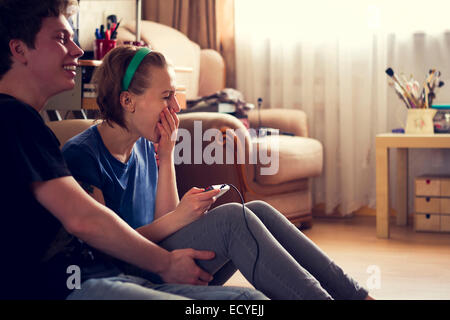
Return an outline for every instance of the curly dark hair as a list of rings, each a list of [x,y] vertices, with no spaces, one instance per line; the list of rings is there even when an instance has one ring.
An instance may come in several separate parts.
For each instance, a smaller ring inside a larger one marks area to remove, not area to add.
[[[49,17],[58,17],[60,14],[67,15],[67,8],[78,4],[76,0],[0,0],[0,79],[8,72],[12,65],[11,54],[9,46],[10,40],[15,39],[21,40],[30,48],[34,48],[36,35],[41,29],[43,19]]]

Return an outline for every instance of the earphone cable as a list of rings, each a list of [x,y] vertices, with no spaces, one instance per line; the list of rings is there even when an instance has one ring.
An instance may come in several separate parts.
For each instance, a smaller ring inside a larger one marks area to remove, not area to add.
[[[255,274],[256,266],[259,256],[259,247],[258,242],[248,225],[247,217],[247,213],[245,209],[245,202],[242,195],[239,190],[235,186],[231,184],[226,184],[229,186],[233,188],[238,194],[241,200],[243,210],[243,214],[247,230],[248,230],[256,245],[256,256],[252,271],[252,284],[255,285]]]

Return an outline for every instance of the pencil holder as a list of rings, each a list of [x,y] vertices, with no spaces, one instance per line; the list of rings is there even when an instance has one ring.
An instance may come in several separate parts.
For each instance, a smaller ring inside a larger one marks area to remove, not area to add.
[[[112,49],[116,47],[117,41],[117,40],[96,39],[94,42],[94,47],[93,45],[94,51],[94,59],[96,60],[100,60]]]
[[[407,120],[405,131],[406,134],[434,134],[434,128],[433,119],[437,111],[438,110],[432,109],[408,109]]]

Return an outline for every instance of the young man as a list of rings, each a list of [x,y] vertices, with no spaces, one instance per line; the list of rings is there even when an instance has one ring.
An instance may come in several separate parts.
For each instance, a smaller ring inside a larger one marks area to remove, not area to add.
[[[91,198],[72,177],[59,150],[59,143],[38,113],[50,97],[62,91],[73,88],[77,61],[83,52],[73,41],[73,32],[64,14],[73,1],[67,0],[0,0],[0,133],[3,151],[0,164],[4,172],[2,176],[3,190],[0,195],[1,211],[0,251],[2,256],[0,299],[64,299],[71,291],[67,281],[75,269],[70,269],[71,255],[56,258],[48,257],[50,247],[62,226],[71,234],[99,250],[159,275],[165,283],[192,284],[205,284],[211,280],[211,276],[196,265],[194,259],[213,259],[214,252],[185,249],[169,252],[141,236],[108,209]],[[140,287],[139,293],[126,296],[115,295],[114,298],[158,298],[158,291]],[[165,294],[163,298],[182,298],[176,295]]]

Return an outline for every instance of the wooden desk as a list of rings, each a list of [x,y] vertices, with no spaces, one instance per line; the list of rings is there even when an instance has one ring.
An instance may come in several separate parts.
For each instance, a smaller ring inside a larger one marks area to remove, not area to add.
[[[408,155],[407,150],[410,148],[450,148],[450,134],[418,135],[420,134],[380,134],[376,136],[376,233],[378,238],[389,238],[389,148],[397,148],[397,174],[396,178],[397,196],[397,225],[407,225],[407,212],[408,196],[407,192],[408,176]]]

